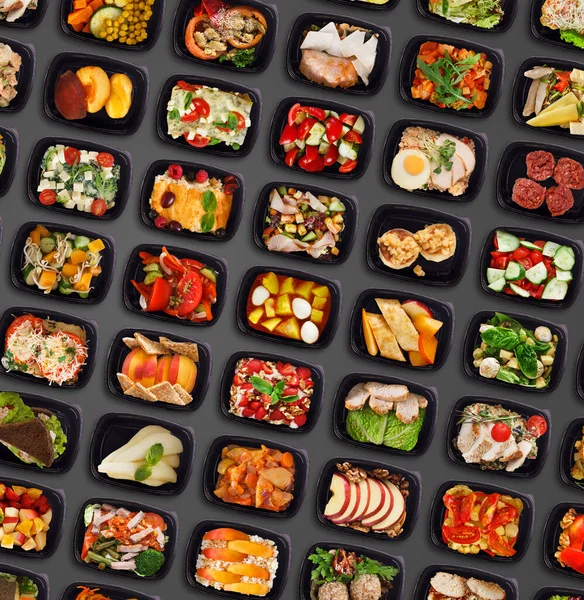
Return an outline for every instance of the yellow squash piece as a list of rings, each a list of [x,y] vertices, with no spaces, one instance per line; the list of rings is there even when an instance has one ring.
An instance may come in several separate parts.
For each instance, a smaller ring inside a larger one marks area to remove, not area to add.
[[[77,265],[68,262],[63,265],[61,272],[64,277],[69,278],[74,277],[78,272],[79,268]]]
[[[74,250],[71,254],[70,259],[69,259],[71,263],[75,265],[83,263],[86,259],[86,255],[85,251],[81,250]]]
[[[90,271],[84,272],[79,281],[75,283],[73,287],[77,291],[84,292],[88,292],[90,289],[92,276]]]
[[[534,127],[547,127],[565,125],[579,120],[578,108],[576,104],[571,104],[546,113],[541,113],[537,116],[527,121],[527,124]]]
[[[92,253],[97,253],[105,249],[105,245],[101,239],[96,239],[89,243],[87,247],[88,247],[89,251],[94,252]]]
[[[39,279],[39,287],[43,289],[52,289],[56,281],[57,276],[57,272],[53,271],[43,270]]]

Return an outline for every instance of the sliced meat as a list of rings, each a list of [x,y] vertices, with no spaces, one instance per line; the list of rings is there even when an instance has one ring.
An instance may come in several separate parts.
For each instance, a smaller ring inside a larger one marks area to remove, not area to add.
[[[584,167],[578,162],[572,159],[565,157],[559,159],[554,170],[554,178],[559,185],[574,190],[579,190],[584,189]]]
[[[456,441],[456,445],[460,452],[465,453],[469,451],[475,444],[480,433],[480,425],[475,423],[466,422],[461,425]]]
[[[332,56],[324,51],[302,49],[302,55],[299,67],[300,72],[309,80],[330,88],[335,88],[339,87],[345,89],[355,86],[359,81],[359,77],[356,69],[351,60],[348,58]]]
[[[548,188],[545,197],[546,204],[550,212],[553,217],[560,216],[564,214],[572,208],[574,204],[574,198],[570,189],[564,186],[553,186]]]
[[[349,410],[358,410],[362,408],[365,404],[370,395],[370,394],[365,388],[363,383],[358,383],[352,387],[345,398],[345,407]]]
[[[277,234],[274,236],[269,238],[266,245],[268,250],[271,251],[287,253],[305,251],[309,246],[308,242],[304,242],[290,238],[282,234]]]
[[[543,181],[551,177],[554,173],[555,161],[553,154],[546,151],[534,151],[527,154],[526,158],[527,176],[534,181]]]
[[[270,208],[271,208],[282,214],[295,214],[297,211],[297,204],[295,199],[287,195],[283,197],[280,195],[277,189],[273,189],[270,194]]]
[[[527,457],[530,453],[532,449],[531,445],[527,440],[523,440],[518,444],[518,448],[521,453],[521,456],[510,461],[508,463],[505,470],[508,472],[514,472],[524,464]]]
[[[380,415],[386,414],[393,409],[394,403],[389,401],[372,396],[369,400],[369,405],[373,411]]]
[[[404,402],[400,402],[396,403],[395,412],[398,420],[405,424],[409,424],[415,422],[419,416],[419,404],[417,398],[413,394],[409,394],[408,399]]]
[[[410,393],[410,397],[411,396],[415,397],[418,403],[420,409],[425,409],[428,405],[428,401],[426,397],[422,395],[413,393]]]
[[[475,578],[470,578],[465,582],[469,590],[480,600],[505,600],[506,594],[503,588],[496,583],[477,579]]]
[[[518,178],[515,183],[513,188],[512,197],[513,202],[526,209],[531,210],[539,208],[544,202],[546,194],[546,188],[532,180],[525,178]]]
[[[430,581],[431,589],[435,591],[438,594],[446,598],[465,598],[467,592],[467,588],[465,579],[459,575],[443,572],[439,572],[434,575]]]
[[[378,382],[367,382],[365,385],[365,389],[373,396],[379,399],[394,402],[398,402],[407,400],[409,393],[407,386],[399,384],[386,384]]]

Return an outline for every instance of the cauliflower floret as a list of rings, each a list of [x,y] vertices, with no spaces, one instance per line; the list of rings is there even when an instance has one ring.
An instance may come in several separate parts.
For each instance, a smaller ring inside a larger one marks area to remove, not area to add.
[[[489,378],[495,378],[500,370],[500,364],[495,357],[487,357],[482,360],[479,368],[479,372],[482,377]]]

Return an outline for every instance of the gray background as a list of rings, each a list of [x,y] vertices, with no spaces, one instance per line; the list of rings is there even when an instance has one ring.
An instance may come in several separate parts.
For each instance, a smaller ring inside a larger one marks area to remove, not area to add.
[[[291,534],[294,559],[283,599],[298,598],[297,581],[305,550],[316,541],[363,544],[403,556],[406,563],[406,598],[411,598],[417,576],[426,565],[437,563],[468,565],[519,578],[522,599],[531,598],[540,587],[550,584],[581,587],[583,582],[549,572],[541,561],[543,524],[552,506],[560,500],[584,501],[584,493],[564,486],[558,476],[558,446],[568,422],[582,414],[582,402],[575,393],[575,362],[583,338],[580,302],[563,311],[526,307],[484,294],[478,284],[478,258],[486,233],[495,226],[524,225],[579,237],[577,227],[542,222],[503,211],[495,201],[495,168],[505,145],[514,140],[538,140],[578,147],[582,143],[520,128],[511,118],[511,83],[520,62],[532,55],[579,60],[578,53],[538,42],[528,33],[528,0],[522,0],[514,25],[507,33],[493,34],[468,31],[427,21],[416,12],[414,0],[402,0],[394,11],[369,11],[320,0],[275,0],[281,16],[276,51],[268,70],[256,76],[196,66],[176,58],[171,48],[172,22],[178,0],[168,0],[161,35],[155,48],[148,52],[131,52],[81,43],[63,35],[58,25],[58,0],[52,0],[43,22],[37,30],[1,29],[0,34],[35,44],[37,65],[32,95],[22,113],[0,116],[0,124],[18,129],[21,147],[15,182],[0,204],[5,230],[0,254],[1,268],[0,309],[21,305],[58,309],[98,321],[100,341],[96,368],[89,386],[81,391],[49,389],[4,377],[0,388],[43,393],[81,405],[85,427],[75,467],[65,475],[36,475],[29,478],[66,491],[67,516],[60,548],[52,558],[40,561],[0,554],[0,559],[49,574],[52,598],[58,598],[68,584],[82,579],[138,588],[168,599],[193,594],[184,579],[184,551],[193,526],[205,517],[248,522]],[[117,245],[117,263],[113,284],[105,301],[96,307],[71,305],[53,298],[41,299],[14,289],[9,282],[9,250],[16,231],[27,220],[66,222],[62,215],[32,205],[25,196],[25,169],[31,150],[38,139],[51,134],[101,142],[130,151],[134,164],[134,180],[128,205],[119,220],[99,222],[71,216],[71,222],[113,235]],[[321,351],[302,350],[255,340],[241,334],[235,324],[235,295],[244,272],[256,263],[303,269],[304,264],[260,251],[251,240],[252,210],[259,191],[266,182],[278,178],[335,188],[358,197],[360,214],[355,246],[349,260],[340,267],[306,264],[306,270],[340,280],[344,296],[339,329],[331,346]],[[224,364],[232,352],[244,349],[276,352],[322,364],[326,375],[324,406],[317,426],[310,434],[293,436],[267,431],[265,437],[307,449],[310,459],[310,479],[302,510],[289,520],[244,515],[209,504],[202,495],[201,476],[203,457],[212,440],[219,434],[261,435],[257,429],[225,419],[219,411],[219,383]],[[132,325],[191,335],[212,345],[214,367],[211,385],[202,407],[194,413],[179,413],[143,407],[109,395],[104,384],[105,360],[110,341],[120,328]],[[489,163],[485,184],[475,202],[457,205],[390,190],[381,179],[381,152],[384,139],[392,123],[402,117],[443,120],[489,134]],[[505,50],[506,70],[503,91],[497,110],[488,119],[471,119],[434,113],[409,106],[397,96],[398,60],[410,36],[426,32],[475,40]],[[297,95],[341,101],[375,112],[376,138],[372,161],[364,178],[353,182],[338,182],[307,174],[291,173],[273,164],[268,155],[268,134],[271,115],[280,99]],[[81,131],[49,121],[43,113],[41,103],[44,74],[54,54],[64,50],[98,53],[146,65],[151,77],[146,119],[136,135],[123,137]],[[411,538],[402,542],[367,539],[322,527],[316,520],[314,501],[316,481],[326,460],[339,455],[377,459],[422,473],[423,497],[418,523]],[[90,475],[87,462],[90,436],[100,415],[113,411],[156,416],[189,425],[195,430],[197,446],[194,469],[188,487],[180,496],[167,498],[128,492],[98,483]],[[164,80],[172,73],[202,74],[251,85],[262,90],[263,110],[260,132],[254,151],[244,159],[222,159],[164,145],[155,134],[155,104]],[[144,242],[175,244],[223,256],[229,263],[228,295],[223,315],[215,326],[202,330],[161,323],[131,313],[122,305],[122,268],[133,247]],[[472,249],[466,275],[458,287],[442,289],[401,282],[373,274],[365,265],[364,249],[367,224],[375,208],[386,202],[426,206],[472,218]],[[569,325],[568,364],[559,388],[552,394],[521,393],[473,382],[464,375],[461,364],[461,340],[472,314],[483,308],[524,312]],[[138,218],[139,183],[149,164],[160,157],[199,161],[242,172],[248,189],[242,222],[233,241],[215,244],[181,239],[145,228]],[[331,427],[331,405],[338,382],[349,372],[385,373],[438,387],[439,415],[434,441],[423,457],[395,457],[343,444],[334,437]],[[178,512],[179,526],[178,550],[170,575],[160,582],[147,583],[90,571],[75,563],[72,552],[72,531],[75,518],[85,498],[102,495],[139,500]],[[356,97],[301,85],[288,78],[284,65],[287,34],[295,18],[308,10],[350,15],[391,27],[394,49],[388,78],[381,92],[373,97]],[[553,411],[552,448],[543,473],[534,480],[513,480],[496,474],[476,473],[450,463],[446,457],[444,429],[453,403],[467,393],[514,399]],[[429,540],[428,522],[430,503],[439,484],[450,478],[472,479],[506,486],[535,495],[537,520],[534,535],[526,557],[519,563],[504,566],[437,550]],[[359,292],[369,287],[406,289],[454,302],[456,315],[454,342],[445,367],[436,373],[422,373],[372,363],[353,356],[348,343],[348,317]],[[0,467],[0,475],[28,477],[27,471]]]

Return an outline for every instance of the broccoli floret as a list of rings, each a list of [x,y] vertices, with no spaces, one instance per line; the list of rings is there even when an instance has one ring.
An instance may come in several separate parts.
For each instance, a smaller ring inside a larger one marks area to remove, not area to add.
[[[26,596],[37,597],[39,592],[38,587],[30,578],[26,576],[18,577],[19,592],[21,596]]]
[[[136,572],[140,575],[146,577],[154,575],[161,569],[165,562],[165,556],[160,552],[151,548],[140,553],[136,559]]]
[[[230,61],[238,68],[244,68],[250,66],[255,60],[255,48],[250,48],[246,49],[240,49],[223,55],[219,58],[219,62],[225,62]]]

